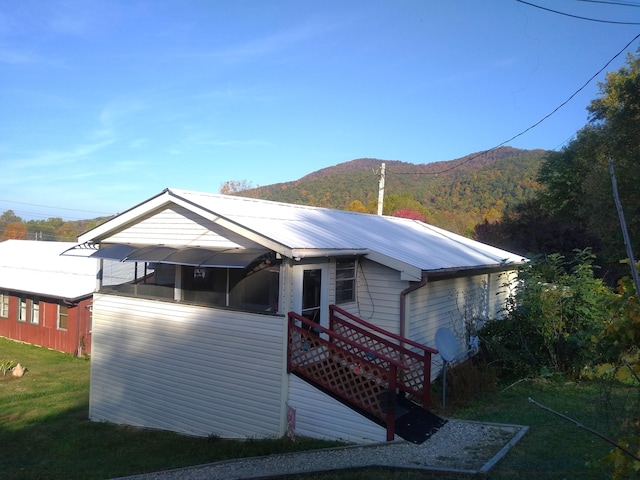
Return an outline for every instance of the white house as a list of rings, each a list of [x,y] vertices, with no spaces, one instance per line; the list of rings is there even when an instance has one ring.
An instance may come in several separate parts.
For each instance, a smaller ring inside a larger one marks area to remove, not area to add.
[[[341,211],[175,189],[168,189],[80,236],[76,250],[94,251],[90,257],[101,259],[100,282],[94,295],[90,417],[94,420],[171,430],[188,434],[234,438],[282,436],[293,429],[300,435],[365,443],[393,439],[395,434],[411,439],[398,419],[410,409],[402,398],[416,400],[428,411],[428,385],[437,375],[442,361],[433,349],[436,329],[447,326],[458,338],[458,357],[465,358],[477,322],[499,314],[522,257],[414,220]],[[132,266],[123,278],[122,261]]]

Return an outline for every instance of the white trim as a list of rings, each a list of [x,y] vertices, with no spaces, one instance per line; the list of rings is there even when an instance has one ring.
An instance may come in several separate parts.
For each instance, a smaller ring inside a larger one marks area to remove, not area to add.
[[[321,286],[320,309],[320,325],[324,327],[328,327],[329,310],[328,293],[328,276],[329,270],[327,264],[307,264],[305,265],[294,265],[293,270],[294,285],[293,286],[293,310],[300,314],[302,311],[302,296],[303,274],[305,270],[321,270]]]
[[[136,223],[137,220],[155,210],[172,203],[173,199],[169,197],[166,191],[161,194],[142,203],[87,232],[78,237],[78,242],[83,243],[88,242],[99,243],[101,239],[111,234],[114,230],[118,230],[130,224]]]
[[[322,249],[306,248],[302,249],[293,249],[290,251],[291,257],[297,260],[304,258],[325,258],[337,256],[353,256],[366,255],[370,253],[370,249]]]

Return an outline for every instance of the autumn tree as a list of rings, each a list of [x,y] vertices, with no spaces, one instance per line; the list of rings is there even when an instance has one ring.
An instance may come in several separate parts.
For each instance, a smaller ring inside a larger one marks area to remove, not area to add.
[[[220,193],[230,195],[237,194],[245,190],[248,190],[254,188],[252,182],[242,179],[244,180],[231,180],[223,182],[220,187]]]
[[[400,209],[396,211],[392,215],[396,217],[426,222],[426,219],[424,215],[418,211],[406,209]]]
[[[17,216],[13,210],[7,210],[1,215],[0,216],[0,224],[17,223],[21,223],[22,219],[18,216]]]
[[[77,226],[74,222],[65,222],[56,229],[56,237],[57,241],[75,241],[78,235]]]
[[[348,207],[348,211],[363,213],[369,213],[363,203],[359,200],[355,200],[350,203]]]
[[[405,218],[418,218],[423,221],[428,221],[431,216],[427,208],[424,207],[420,202],[416,200],[413,194],[408,192],[404,192],[399,194],[394,194],[385,196],[383,206],[383,214],[393,216],[403,216]],[[369,211],[377,211],[377,200],[372,200],[368,205]],[[413,212],[410,217],[407,217],[408,212]],[[401,215],[397,215],[398,211],[402,213]]]
[[[25,223],[10,223],[6,226],[2,239],[6,240],[10,239],[25,240],[27,239],[27,229]]]

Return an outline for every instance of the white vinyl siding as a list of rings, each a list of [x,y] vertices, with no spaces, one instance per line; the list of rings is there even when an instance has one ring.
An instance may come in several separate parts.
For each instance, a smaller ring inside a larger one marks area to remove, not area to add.
[[[496,317],[500,315],[508,289],[504,284],[515,277],[514,273],[504,272],[440,280],[434,280],[407,296],[406,314],[408,335],[410,339],[435,348],[435,332],[442,327],[449,328],[458,340],[458,359],[464,359],[468,351],[468,337],[473,333],[473,327],[480,327],[484,320]],[[432,380],[436,378],[441,368],[442,362],[439,356],[433,356]]]
[[[285,319],[280,316],[252,314],[126,297],[98,294],[94,297],[90,405],[90,418],[95,421],[103,421],[168,430],[199,436],[216,435],[225,438],[241,438],[277,436],[285,434],[283,381],[285,374]]]
[[[364,259],[359,262],[357,285],[357,303],[342,305],[340,307],[364,320],[395,334],[399,334],[399,319],[400,297],[402,290],[408,287],[410,283],[400,279],[400,272],[371,261]]]
[[[296,410],[296,435],[305,436],[329,440],[334,440],[357,443],[361,444],[386,441],[386,429],[354,411],[340,402],[297,377],[290,375],[288,404]]]
[[[173,205],[169,208],[161,209],[148,217],[102,240],[104,244],[120,243],[138,245],[161,245],[184,246],[196,246],[210,248],[258,248],[257,244],[226,229],[180,206]]]

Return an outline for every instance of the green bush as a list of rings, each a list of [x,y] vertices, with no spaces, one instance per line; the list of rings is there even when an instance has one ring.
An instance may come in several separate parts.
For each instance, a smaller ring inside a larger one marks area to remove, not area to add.
[[[616,294],[612,296],[610,304],[611,314],[605,329],[597,340],[598,349],[602,353],[604,360],[611,363],[602,366],[602,370],[611,372],[612,377],[631,386],[633,394],[629,396],[630,401],[621,409],[625,414],[620,423],[620,430],[623,434],[617,438],[617,442],[640,458],[640,302],[631,277],[624,277],[619,281]],[[613,478],[640,478],[640,462],[618,449],[612,449],[611,453],[604,459],[615,467]],[[640,267],[639,263],[636,268]]]
[[[575,251],[575,257],[570,260],[559,254],[555,254],[533,260],[519,271],[519,285],[515,294],[507,300],[504,319],[490,321],[479,332],[483,350],[489,361],[504,379],[519,378],[534,375],[549,375],[558,374],[570,377],[578,377],[585,367],[599,361],[594,340],[604,330],[608,317],[608,301],[612,294],[602,281],[594,277],[593,254],[588,250]]]

